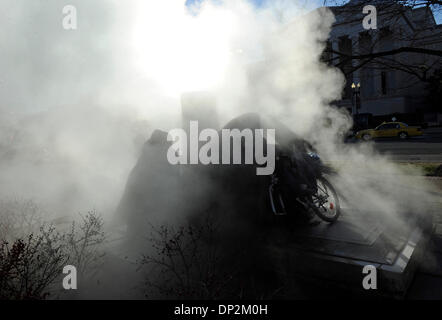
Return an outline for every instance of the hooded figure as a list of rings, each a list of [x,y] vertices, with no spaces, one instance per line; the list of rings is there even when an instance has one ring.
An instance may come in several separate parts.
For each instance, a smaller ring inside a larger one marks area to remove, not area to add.
[[[160,130],[155,130],[148,141],[144,144],[141,155],[131,172],[128,178],[124,193],[117,209],[118,219],[127,224],[129,237],[146,236],[148,231],[147,226],[155,220],[167,220],[167,215],[176,209],[178,175],[179,175],[178,167],[170,164],[167,160],[167,152],[172,143],[167,140],[168,133]]]

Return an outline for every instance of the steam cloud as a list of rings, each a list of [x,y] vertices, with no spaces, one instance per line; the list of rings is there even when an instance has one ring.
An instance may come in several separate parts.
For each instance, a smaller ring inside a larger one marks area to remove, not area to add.
[[[184,91],[211,90],[217,97],[221,124],[240,113],[252,110],[270,112],[288,120],[294,130],[305,133],[327,103],[339,97],[343,80],[339,72],[319,64],[318,60],[333,17],[329,14],[320,16],[315,13],[303,18],[296,18],[307,11],[285,1],[278,1],[258,9],[246,1],[205,2],[186,7],[184,1],[132,1],[126,4],[116,1],[71,1],[77,9],[78,30],[63,30],[63,5],[56,1],[17,1],[1,0],[6,10],[0,14],[4,27],[0,35],[2,42],[0,65],[2,72],[0,84],[2,119],[2,154],[1,195],[31,197],[64,206],[69,210],[78,210],[93,206],[111,209],[122,190],[125,180],[138,155],[141,144],[155,128],[167,130],[178,126],[181,114],[180,95]],[[258,73],[251,83],[250,72]]]
[[[120,198],[129,172],[138,157],[140,148],[153,129],[169,130],[178,126],[181,116],[180,94],[187,91],[209,90],[216,96],[220,123],[248,111],[270,114],[282,121],[297,133],[315,143],[324,159],[337,161],[341,167],[341,176],[335,182],[350,206],[369,208],[394,218],[404,211],[425,211],[425,203],[430,202],[429,195],[401,174],[400,170],[386,158],[376,154],[370,145],[342,145],[342,134],[352,125],[349,116],[330,106],[333,101],[340,99],[345,80],[340,71],[319,61],[334,18],[327,10],[310,11],[287,1],[271,1],[258,9],[245,0],[207,1],[188,7],[183,0],[157,1],[74,0],[69,2],[78,9],[78,30],[68,31],[62,28],[62,2],[54,0],[35,1],[15,0],[0,0],[3,9],[0,14],[3,27],[0,31],[1,46],[0,57],[1,136],[0,195],[31,197],[49,203],[61,214],[95,207],[104,214],[111,213]],[[414,185],[408,192],[400,188],[405,185]]]

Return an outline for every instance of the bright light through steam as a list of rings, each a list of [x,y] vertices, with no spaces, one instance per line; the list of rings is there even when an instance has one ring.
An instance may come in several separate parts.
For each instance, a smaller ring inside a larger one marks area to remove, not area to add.
[[[231,37],[235,22],[233,14],[229,11],[214,7],[208,4],[203,7],[198,15],[194,16],[189,13],[182,0],[174,0],[181,2],[182,6],[172,5],[167,1],[144,1],[139,4],[132,42],[134,48],[136,65],[146,77],[155,81],[167,92],[173,94],[187,91],[200,90],[206,90],[214,86],[221,80],[230,60],[232,51],[230,47]]]

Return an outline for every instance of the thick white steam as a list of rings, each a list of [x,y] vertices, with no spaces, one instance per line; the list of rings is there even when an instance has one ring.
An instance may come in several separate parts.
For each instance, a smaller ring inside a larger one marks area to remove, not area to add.
[[[277,117],[296,132],[316,143],[325,159],[338,161],[343,173],[337,187],[354,202],[388,213],[396,213],[418,202],[394,186],[403,184],[400,172],[395,166],[366,146],[346,146],[341,143],[341,134],[351,126],[349,116],[330,106],[331,102],[339,99],[344,85],[344,78],[340,71],[321,62],[320,58],[334,18],[328,10],[309,11],[288,1],[275,1],[258,8],[244,0],[208,1],[187,8],[184,0],[156,1],[74,0],[69,3],[77,8],[78,29],[69,31],[62,28],[62,4],[58,1],[0,0],[2,6],[0,38],[2,49],[0,53],[0,90],[2,117],[0,194],[30,197],[54,203],[59,210],[85,210],[92,206],[111,211],[119,200],[128,174],[137,159],[141,145],[155,128],[167,130],[178,126],[181,118],[180,95],[187,91],[210,91],[216,96],[220,123],[247,111],[263,112]],[[378,173],[379,180],[368,179],[374,171]]]

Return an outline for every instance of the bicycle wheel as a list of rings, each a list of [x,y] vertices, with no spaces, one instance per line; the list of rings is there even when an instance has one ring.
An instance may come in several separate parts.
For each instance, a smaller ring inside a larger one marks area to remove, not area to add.
[[[327,222],[332,223],[337,221],[341,213],[340,204],[338,196],[336,191],[332,185],[327,179],[321,177],[317,179],[317,193],[312,196],[312,208],[319,218]]]

